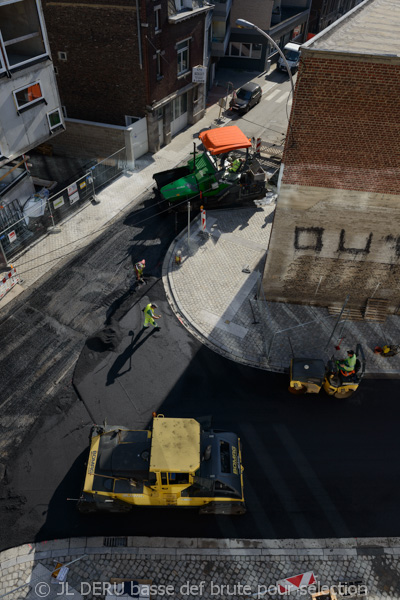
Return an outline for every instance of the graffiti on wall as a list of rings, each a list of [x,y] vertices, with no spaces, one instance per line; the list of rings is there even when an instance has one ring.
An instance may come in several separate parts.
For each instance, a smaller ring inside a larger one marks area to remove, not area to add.
[[[396,236],[388,235],[385,239],[386,243],[388,243],[395,251],[397,257],[400,257],[400,236],[394,237]]]
[[[365,247],[361,248],[345,247],[345,231],[343,228],[340,233],[340,236],[338,248],[337,252],[343,253],[343,252],[355,255],[364,254],[369,254],[372,241],[373,235],[374,234],[370,233],[366,240]]]
[[[322,240],[324,229],[319,227],[295,227],[295,240],[294,245],[296,250],[313,250],[317,252],[321,251],[323,246],[323,242]]]
[[[296,225],[294,244],[295,250],[312,250],[316,252],[321,252],[323,245],[323,240],[324,228],[316,227],[297,227]],[[370,252],[373,236],[372,232],[367,236],[364,246],[360,247],[350,247],[346,246],[346,234],[344,229],[342,229],[339,235],[338,246],[336,252],[341,253],[345,253],[355,255],[368,255]],[[387,236],[386,241],[395,245],[396,249],[396,254],[400,257],[400,235],[397,239],[392,236]]]

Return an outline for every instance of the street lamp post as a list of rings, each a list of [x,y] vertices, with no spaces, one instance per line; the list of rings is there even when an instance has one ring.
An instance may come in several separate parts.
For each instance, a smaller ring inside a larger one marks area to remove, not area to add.
[[[293,96],[294,92],[294,84],[291,71],[287,62],[286,58],[281,50],[274,40],[270,36],[257,26],[250,22],[243,19],[236,19],[236,25],[246,28],[255,30],[261,35],[267,38],[269,41],[275,48],[278,52],[282,58],[287,69],[291,84],[292,94]]]

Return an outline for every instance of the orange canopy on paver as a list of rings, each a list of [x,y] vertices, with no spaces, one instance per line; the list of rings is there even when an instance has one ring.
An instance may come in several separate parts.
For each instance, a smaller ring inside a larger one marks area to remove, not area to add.
[[[252,146],[251,142],[243,132],[236,126],[229,126],[227,127],[222,127],[205,131],[200,133],[199,136],[205,148],[213,155],[224,153],[234,150],[244,148],[248,148]]]

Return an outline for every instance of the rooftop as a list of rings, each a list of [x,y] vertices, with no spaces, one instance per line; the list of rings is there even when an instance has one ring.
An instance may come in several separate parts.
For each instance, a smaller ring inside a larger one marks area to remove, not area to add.
[[[400,56],[400,38],[399,34],[400,22],[400,0],[364,0],[364,1],[302,46],[310,49],[335,51],[366,54]]]

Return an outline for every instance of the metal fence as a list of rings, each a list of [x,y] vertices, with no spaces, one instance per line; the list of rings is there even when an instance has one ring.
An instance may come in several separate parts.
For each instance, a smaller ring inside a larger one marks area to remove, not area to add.
[[[90,169],[93,180],[93,185],[96,192],[116,178],[120,173],[126,169],[127,163],[125,147],[118,151],[103,160],[98,162]]]
[[[50,227],[60,223],[69,215],[81,209],[84,204],[96,197],[97,193],[125,170],[127,164],[125,147],[110,156],[86,168],[84,173],[70,182],[50,197],[48,190],[45,189],[23,202],[17,198],[4,206],[0,212],[0,254],[4,253],[8,262],[12,257],[47,233]]]

